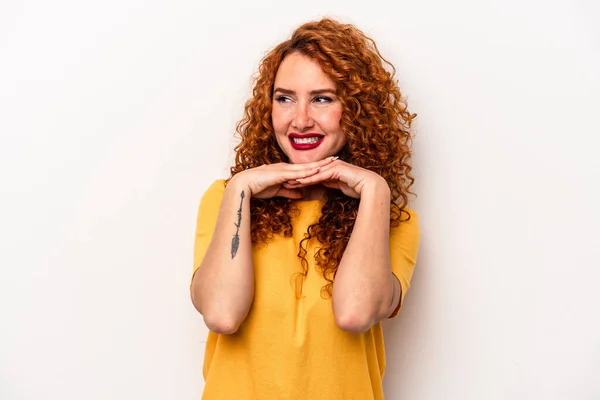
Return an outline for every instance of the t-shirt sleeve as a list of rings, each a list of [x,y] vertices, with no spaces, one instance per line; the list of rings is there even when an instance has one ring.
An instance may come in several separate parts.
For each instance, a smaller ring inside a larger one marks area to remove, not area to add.
[[[398,279],[402,289],[401,297],[398,305],[389,318],[395,317],[401,308],[406,294],[410,287],[410,283],[416,263],[419,246],[420,231],[419,229],[418,214],[414,211],[410,210],[406,210],[410,215],[410,219],[407,221],[400,222],[399,226],[390,228],[390,257],[392,272]]]
[[[216,181],[206,190],[201,199],[198,210],[196,228],[194,246],[194,257],[192,279],[194,274],[200,266],[211,241],[216,224],[225,189],[225,180]]]

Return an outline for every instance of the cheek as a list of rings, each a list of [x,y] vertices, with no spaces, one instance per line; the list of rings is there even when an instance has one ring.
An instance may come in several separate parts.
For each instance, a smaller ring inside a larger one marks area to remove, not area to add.
[[[272,111],[271,120],[272,118],[272,124],[276,134],[286,133],[290,118],[289,117],[289,111],[275,108]]]
[[[325,111],[327,112],[322,113],[320,120],[321,120],[321,125],[329,131],[330,133],[334,133],[336,131],[341,130],[341,125],[340,127],[342,112],[341,107],[340,109],[334,108],[336,109],[332,109]]]
[[[277,132],[279,128],[281,118],[278,111],[274,110],[272,110],[271,119],[274,130]]]

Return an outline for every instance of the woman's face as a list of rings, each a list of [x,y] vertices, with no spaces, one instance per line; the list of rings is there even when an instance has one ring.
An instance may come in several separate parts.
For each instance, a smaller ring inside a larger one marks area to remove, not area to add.
[[[293,53],[286,56],[282,62],[275,77],[272,110],[272,121],[277,142],[282,150],[288,157],[291,163],[297,164],[320,160],[338,153],[346,143],[347,138],[340,125],[342,113],[342,106],[336,94],[336,86],[329,76],[325,74],[317,62],[299,53]]]

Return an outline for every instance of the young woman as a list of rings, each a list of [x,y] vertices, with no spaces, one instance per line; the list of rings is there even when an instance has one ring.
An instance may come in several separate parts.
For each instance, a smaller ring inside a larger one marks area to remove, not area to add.
[[[199,208],[195,247],[194,273],[191,286],[191,300],[209,328],[203,371],[206,382],[203,399],[274,399],[383,399],[382,380],[385,368],[384,342],[380,321],[397,315],[410,282],[418,253],[419,233],[417,215],[406,207],[413,179],[410,166],[411,122],[416,115],[409,113],[394,78],[395,69],[382,58],[374,42],[353,26],[325,19],[300,26],[289,39],[276,47],[262,60],[254,87],[237,130],[241,138],[230,179],[215,181],[204,194]]]

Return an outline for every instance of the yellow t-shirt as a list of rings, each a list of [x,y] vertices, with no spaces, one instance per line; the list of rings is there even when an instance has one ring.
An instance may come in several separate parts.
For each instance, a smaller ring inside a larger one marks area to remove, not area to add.
[[[223,335],[210,332],[207,339],[203,371],[205,384],[202,400],[379,400],[384,398],[382,384],[386,363],[382,328],[379,322],[363,334],[353,334],[340,330],[335,323],[330,299],[321,297],[321,288],[327,283],[312,257],[318,245],[313,238],[307,246],[309,271],[302,285],[302,296],[298,299],[295,293],[293,275],[303,269],[297,256],[299,245],[309,225],[319,219],[322,201],[295,201],[301,215],[292,218],[293,236],[288,238],[278,235],[265,246],[253,246],[253,261],[255,273],[255,295],[249,314],[235,334]],[[416,260],[419,242],[418,214],[410,210],[411,219],[390,230],[391,265],[402,286],[402,300],[408,290]],[[225,182],[221,180],[213,183],[202,197],[199,208],[194,251],[194,273],[200,265],[211,240],[225,188]]]

